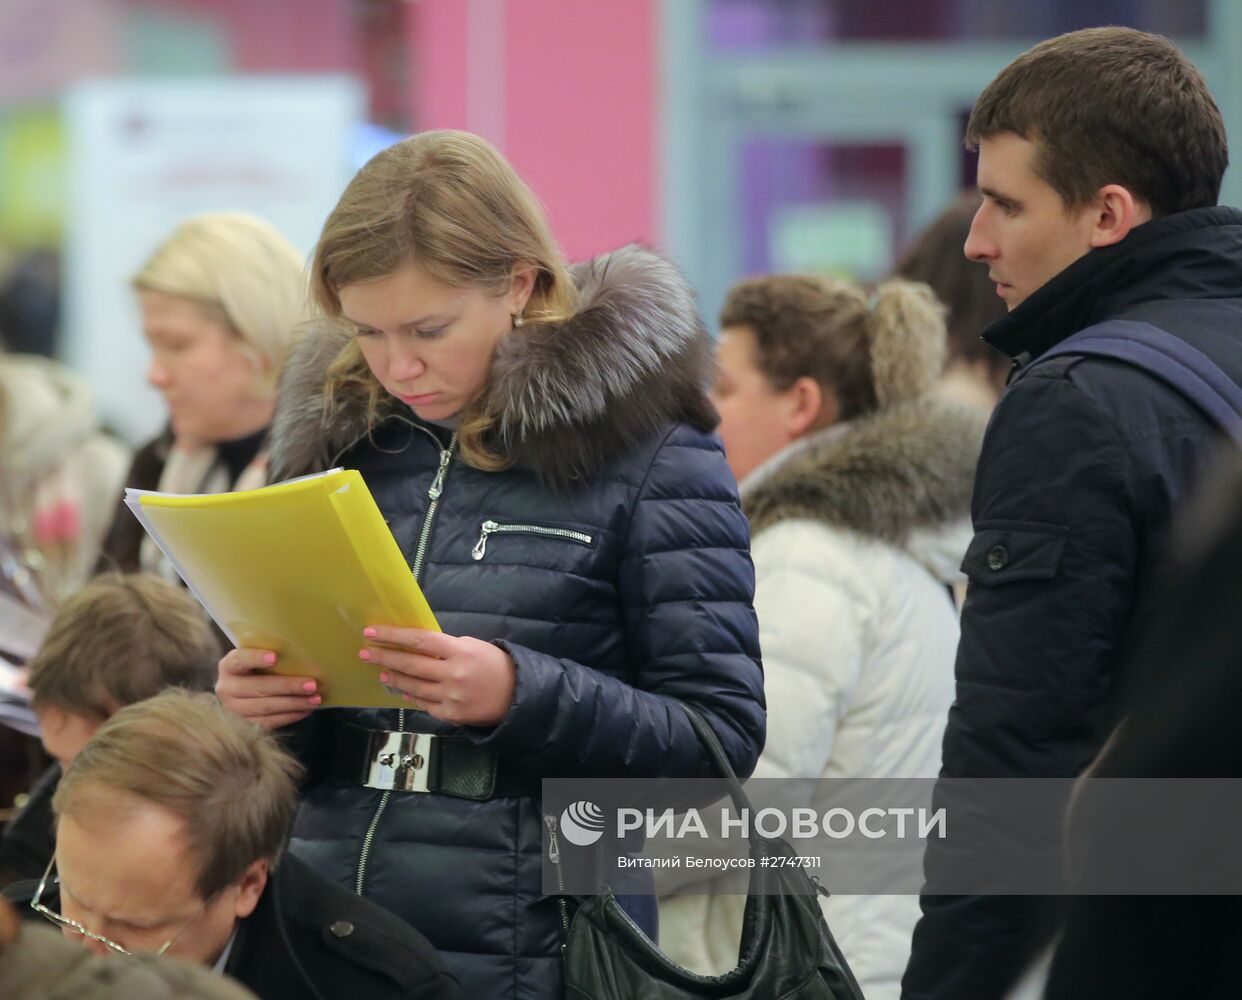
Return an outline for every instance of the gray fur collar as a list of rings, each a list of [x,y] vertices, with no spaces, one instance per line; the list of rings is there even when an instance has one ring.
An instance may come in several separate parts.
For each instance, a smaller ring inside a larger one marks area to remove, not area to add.
[[[495,446],[516,464],[533,467],[548,484],[559,486],[584,478],[676,419],[708,431],[719,419],[705,393],[715,370],[712,343],[700,320],[693,291],[673,265],[652,252],[629,245],[573,269],[581,298],[577,313],[562,324],[530,324],[504,337],[497,349],[482,407],[499,415]],[[330,419],[325,417],[322,390],[327,370],[347,335],[318,323],[299,340],[284,371],[273,429],[271,461],[274,478],[281,479],[325,469],[334,456],[368,432],[363,394],[343,394]],[[413,415],[396,401],[390,401],[380,416]]]
[[[968,516],[975,469],[987,417],[981,411],[930,396],[891,407],[795,443],[747,478],[742,489],[742,504],[755,533],[776,522],[792,518],[810,518],[898,545],[905,545],[913,532],[950,526]]]

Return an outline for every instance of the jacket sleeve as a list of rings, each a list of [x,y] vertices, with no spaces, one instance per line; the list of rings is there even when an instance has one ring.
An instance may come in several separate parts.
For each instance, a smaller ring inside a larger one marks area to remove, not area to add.
[[[1113,422],[1073,380],[1070,373],[1032,373],[1011,387],[995,413],[984,442],[973,501],[975,535],[962,567],[970,578],[956,667],[956,698],[944,737],[942,778],[1065,778],[1079,775],[1102,745],[1106,729],[1106,699],[1133,603],[1133,583],[1141,546],[1131,515],[1130,459]],[[908,1000],[1003,995],[1043,943],[1049,902],[1041,897],[925,895],[901,995]],[[924,868],[929,882],[976,847],[969,838],[929,842]],[[1046,822],[1011,831],[1037,850],[1057,844],[1061,817],[1049,814]]]
[[[835,563],[841,553],[819,541],[820,527],[785,521],[764,530],[755,540],[756,594],[769,717],[775,722],[753,776],[765,778],[821,778],[831,757],[838,726],[847,708],[861,672],[864,604],[856,588],[849,587],[844,578],[857,569]]]
[[[507,719],[480,739],[502,751],[508,746],[519,748],[528,765],[552,776],[701,777],[715,774],[678,703],[697,709],[715,731],[737,775],[749,777],[764,743],[765,717],[748,527],[738,504],[736,486],[717,438],[677,425],[657,449],[635,501],[620,560],[617,587],[632,678],[630,683],[591,669],[589,665],[559,659],[516,644],[501,642],[516,662],[516,693]]]
[[[838,725],[851,700],[861,671],[864,602],[851,584],[861,573],[855,565],[842,565],[840,548],[826,543],[818,525],[809,531],[805,522],[781,522],[754,536],[752,549],[756,574],[755,610],[758,615],[768,717],[773,723],[752,778],[821,777],[832,754]],[[710,870],[686,868],[661,871],[660,884],[662,892],[684,891],[693,883],[705,883],[704,893],[719,877]],[[735,857],[736,844],[713,839],[694,845],[697,856]],[[678,841],[656,839],[645,846],[649,856],[672,856],[679,852]]]
[[[37,879],[41,877],[51,859],[55,849],[55,821],[51,804],[62,773],[59,764],[52,764],[38,779],[31,789],[25,805],[11,818],[0,833],[0,885],[6,885],[21,879]]]

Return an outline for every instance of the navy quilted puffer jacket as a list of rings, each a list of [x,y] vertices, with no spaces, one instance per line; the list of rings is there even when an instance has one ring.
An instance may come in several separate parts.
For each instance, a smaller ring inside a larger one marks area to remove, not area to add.
[[[487,390],[503,401],[499,437],[516,464],[501,472],[482,472],[461,459],[450,431],[417,423],[408,411],[391,411],[368,435],[364,407],[338,409],[325,426],[319,401],[325,372],[341,341],[324,330],[305,339],[286,373],[274,438],[275,475],[287,476],[337,464],[360,469],[446,632],[499,641],[516,663],[516,695],[506,719],[497,727],[457,729],[420,712],[341,709],[318,712],[297,733],[313,775],[295,829],[293,849],[304,860],[404,917],[432,940],[472,998],[552,998],[561,996],[560,947],[563,935],[557,901],[542,894],[541,777],[701,776],[712,772],[677,702],[693,704],[713,726],[739,775],[750,774],[764,741],[764,711],[747,528],[704,395],[711,346],[697,321],[690,293],[671,265],[631,247],[578,270],[583,308],[564,325],[524,327],[501,342]],[[528,777],[533,794],[474,801],[446,796],[333,786],[317,777],[334,728],[346,723],[379,729],[457,733],[495,749],[508,773]]]

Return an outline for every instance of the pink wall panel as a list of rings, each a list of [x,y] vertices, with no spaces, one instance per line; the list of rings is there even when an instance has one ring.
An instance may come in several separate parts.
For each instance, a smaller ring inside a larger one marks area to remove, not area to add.
[[[285,72],[351,72],[356,70],[359,54],[357,31],[349,0],[166,0],[129,0],[132,7],[166,15],[179,13],[219,23],[230,39],[233,50],[233,70],[240,72],[262,73]]]
[[[497,144],[530,183],[547,207],[557,236],[570,258],[580,259],[634,240],[656,242],[656,2],[651,0],[421,0],[411,24],[412,56],[418,61],[414,81],[418,128],[457,127],[478,132]]]
[[[466,67],[464,58],[467,36],[468,0],[424,0],[410,6],[407,21],[408,51],[412,64],[410,77],[413,90],[414,128],[418,130],[441,128],[466,128]]]

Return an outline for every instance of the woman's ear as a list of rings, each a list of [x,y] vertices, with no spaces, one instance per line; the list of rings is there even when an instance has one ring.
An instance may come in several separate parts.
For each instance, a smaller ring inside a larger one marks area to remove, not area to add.
[[[514,269],[508,294],[508,305],[510,313],[516,315],[523,312],[533,292],[537,277],[537,269],[531,264],[521,264]]]

